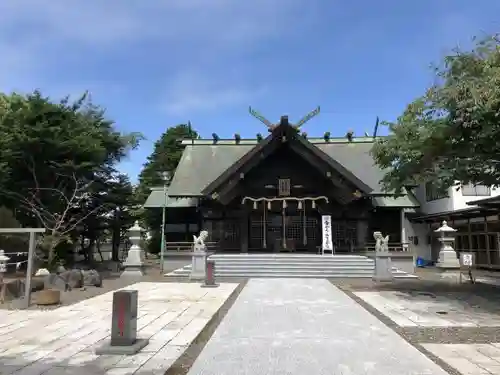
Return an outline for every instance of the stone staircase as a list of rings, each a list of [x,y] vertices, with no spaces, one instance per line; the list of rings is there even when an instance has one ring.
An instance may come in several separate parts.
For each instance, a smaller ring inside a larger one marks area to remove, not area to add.
[[[374,261],[364,256],[354,255],[307,255],[285,254],[215,254],[208,258],[215,261],[217,277],[263,277],[268,278],[272,277],[283,278],[372,278],[374,270]],[[191,270],[191,264],[164,275],[168,277],[189,277]],[[393,274],[395,278],[415,278],[417,277],[393,267]]]

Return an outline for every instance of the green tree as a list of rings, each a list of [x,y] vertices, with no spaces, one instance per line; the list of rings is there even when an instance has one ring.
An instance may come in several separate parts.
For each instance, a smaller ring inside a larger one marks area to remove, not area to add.
[[[162,135],[159,140],[155,142],[153,152],[148,158],[139,176],[139,185],[138,192],[141,198],[146,199],[149,194],[152,187],[164,186],[160,173],[167,170],[173,174],[181,158],[184,148],[180,141],[184,139],[194,139],[198,138],[197,132],[193,130],[189,124],[181,124],[169,128]]]
[[[24,226],[43,226],[48,230],[43,239],[42,246],[46,251],[49,263],[54,261],[59,245],[73,241],[81,225],[86,219],[100,211],[100,206],[96,205],[101,195],[107,191],[109,182],[116,173],[116,164],[125,156],[130,149],[136,147],[141,137],[138,133],[123,135],[115,130],[113,122],[106,118],[104,110],[92,103],[89,97],[85,95],[73,102],[66,98],[58,102],[54,102],[37,91],[25,96],[17,94],[7,95],[0,95],[0,179],[0,203],[10,209],[15,209],[17,218]]]
[[[137,200],[144,204],[151,191],[151,188],[156,187],[163,186],[163,181],[160,175],[161,172],[168,171],[173,174],[181,158],[184,148],[181,144],[181,139],[194,139],[198,138],[198,133],[192,129],[190,124],[181,124],[176,126],[168,128],[166,132],[162,134],[159,140],[155,143],[153,152],[148,158],[139,176],[139,185],[137,191]],[[158,246],[150,248],[150,252],[155,253],[159,251],[159,242],[156,240],[161,237],[159,233],[161,229],[161,210],[148,209],[143,211],[143,219],[148,228],[152,230],[152,244],[158,243]]]
[[[391,131],[388,137],[377,140],[372,150],[375,161],[380,167],[388,169],[383,181],[386,190],[400,191],[404,187],[431,181],[441,188],[452,186],[458,182],[499,186],[500,182],[500,96],[500,40],[494,36],[476,42],[475,47],[469,51],[457,50],[445,58],[441,67],[436,69],[436,83],[422,96],[409,105],[396,122],[386,123]]]

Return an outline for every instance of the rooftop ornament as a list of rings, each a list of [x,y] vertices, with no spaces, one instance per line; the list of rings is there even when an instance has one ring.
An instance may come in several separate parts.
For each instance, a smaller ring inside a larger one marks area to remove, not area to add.
[[[216,133],[212,133],[213,144],[217,144],[220,138],[219,137]]]
[[[331,137],[331,133],[329,132],[325,132],[323,138],[327,143],[330,142]]]
[[[263,139],[263,137],[261,133],[257,133],[256,138],[258,140],[256,141],[260,143]]]
[[[346,133],[346,137],[348,141],[349,142],[353,142],[354,134],[355,133],[351,130],[350,130]]]
[[[262,115],[259,112],[255,111],[250,105],[249,109],[249,113],[254,117],[260,121],[265,125],[267,126],[269,132],[271,132],[280,124],[273,124]],[[310,112],[295,124],[289,124],[298,131],[301,127],[303,125],[314,117],[318,115],[320,112],[320,106],[317,107],[317,108]]]
[[[241,142],[241,138],[240,134],[236,133],[234,135],[235,143],[238,144]]]

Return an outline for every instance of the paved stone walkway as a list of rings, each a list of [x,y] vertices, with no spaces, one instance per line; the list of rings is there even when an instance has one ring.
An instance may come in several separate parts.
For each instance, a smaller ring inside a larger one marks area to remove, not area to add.
[[[467,375],[496,375],[500,374],[500,343],[487,344],[486,342],[481,344],[421,344],[424,348],[457,370],[462,374]]]
[[[500,316],[498,312],[499,305],[497,300],[490,301],[480,296],[471,296],[465,302],[465,295],[460,293],[452,293],[448,295],[440,295],[412,293],[406,293],[395,291],[384,291],[382,292],[355,292],[355,294],[401,327],[500,327]]]
[[[150,337],[150,343],[143,351],[133,356],[102,355],[98,356],[94,354],[94,349],[109,339],[111,323],[112,292],[72,305],[48,311],[16,311],[0,310],[0,375],[59,375],[64,374],[81,375],[127,375],[131,374],[144,375],[162,375],[184,351],[235,289],[238,284],[222,284],[219,288],[213,289],[200,288],[200,284],[176,283],[151,283],[141,282],[123,289],[137,289],[139,293],[138,323],[139,337]]]
[[[349,297],[326,280],[310,279],[252,279],[248,283],[190,370],[188,375],[280,375],[303,374],[326,375],[355,375],[359,374],[382,375],[445,375],[446,372]]]

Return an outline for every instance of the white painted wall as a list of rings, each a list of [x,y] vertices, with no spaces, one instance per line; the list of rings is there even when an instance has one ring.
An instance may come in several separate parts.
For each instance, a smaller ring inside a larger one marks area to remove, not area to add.
[[[422,185],[415,189],[414,193],[421,206],[422,214],[433,214],[443,212],[463,209],[471,207],[467,202],[488,198],[488,196],[463,196],[461,187],[458,189],[454,187],[449,188],[448,193],[449,197],[428,202],[426,201],[425,186]],[[500,188],[492,188],[490,197],[496,196],[500,195]]]
[[[456,188],[452,188],[453,208],[453,210],[463,209],[471,207],[473,206],[467,205],[467,202],[471,202],[476,200],[485,199],[489,196],[463,196],[461,189],[457,190]],[[490,197],[492,197],[500,195],[500,188],[492,188]]]
[[[405,230],[406,238],[410,243],[410,248],[414,253],[414,258],[421,257],[427,259],[431,259],[431,247],[428,243],[428,236],[429,232],[427,224],[412,223],[405,217],[403,221],[403,226]],[[418,244],[415,246],[414,241],[410,241],[414,237],[418,237]]]
[[[415,195],[421,206],[421,210],[423,214],[432,214],[436,213],[449,211],[453,210],[453,199],[450,191],[449,193],[449,197],[447,198],[440,199],[427,202],[426,197],[425,186],[422,185],[415,189]]]

